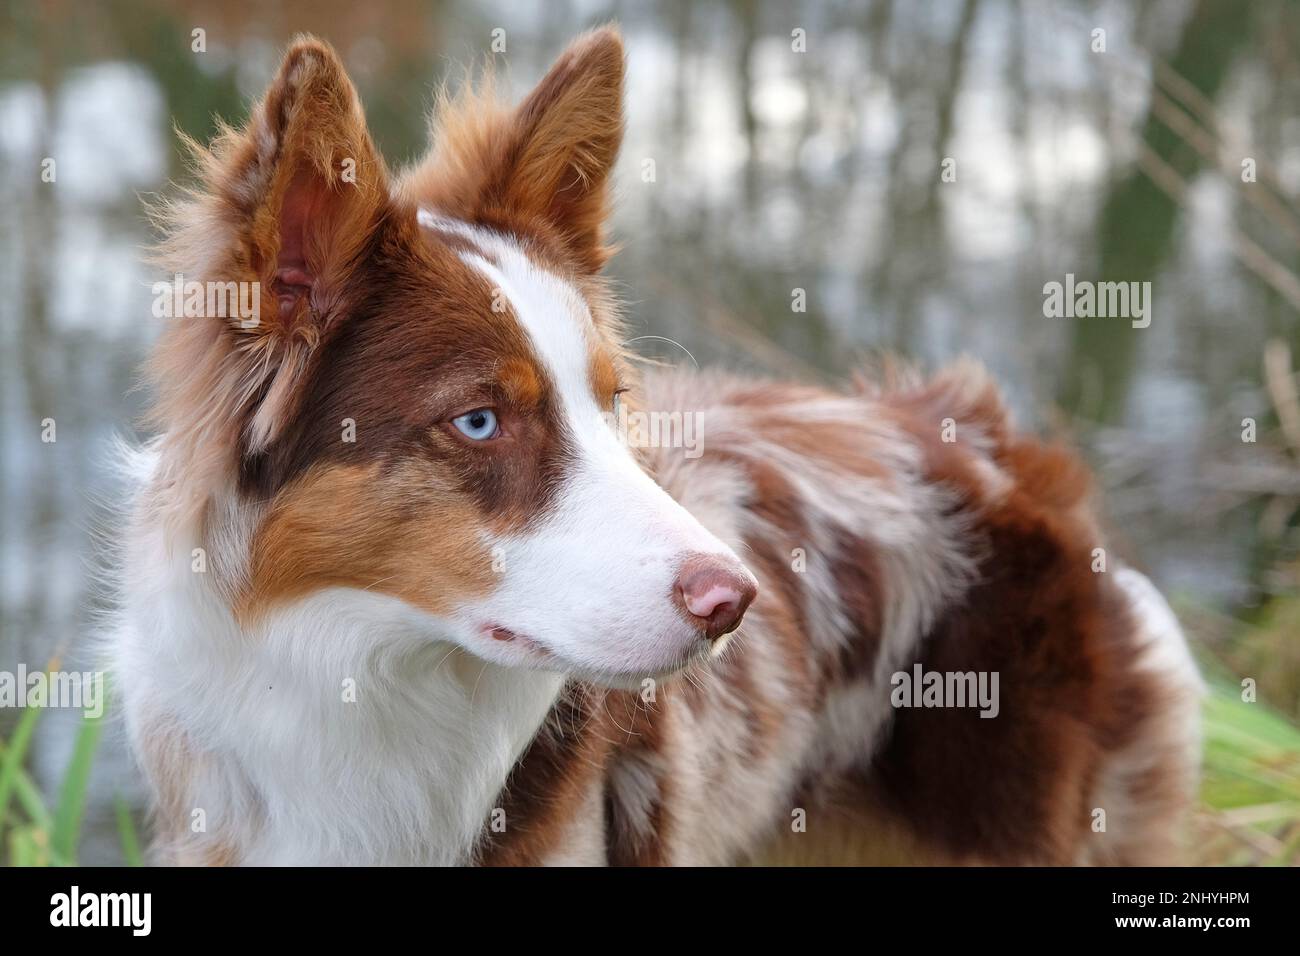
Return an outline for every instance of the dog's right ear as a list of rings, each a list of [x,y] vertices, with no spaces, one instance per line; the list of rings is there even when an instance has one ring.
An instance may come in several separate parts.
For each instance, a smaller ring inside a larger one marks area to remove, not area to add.
[[[269,280],[277,298],[276,316],[282,325],[308,311],[319,321],[329,320],[341,286],[354,266],[388,200],[387,172],[369,134],[358,96],[335,52],[327,45],[312,39],[300,39],[289,48],[277,76],[250,120],[240,161],[227,165],[221,187],[248,216],[251,264],[262,280]]]
[[[369,135],[357,94],[335,52],[323,42],[308,38],[295,41],[287,51],[277,75],[243,131],[222,135],[207,165],[211,189],[227,203],[230,216],[240,230],[249,267],[277,299],[265,333],[292,334],[309,314],[319,322],[332,318],[341,288],[388,200],[387,171]]]
[[[235,387],[230,414],[238,419],[247,453],[265,449],[293,409],[297,383],[316,344],[348,310],[353,276],[390,204],[388,174],[369,134],[359,99],[337,55],[326,43],[302,37],[289,46],[276,77],[242,129],[224,128],[210,149],[190,143],[203,184],[188,201],[165,211],[166,236],[157,259],[189,280],[257,283],[258,319],[250,324],[245,317],[182,319],[174,323],[205,323],[204,331],[171,329],[154,362],[163,388],[160,413],[174,403],[166,393],[170,383],[182,395],[196,362],[224,361],[223,388]]]

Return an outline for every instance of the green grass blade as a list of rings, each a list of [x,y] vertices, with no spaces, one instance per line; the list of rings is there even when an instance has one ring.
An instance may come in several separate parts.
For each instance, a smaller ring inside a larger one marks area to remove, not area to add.
[[[46,807],[39,791],[25,770],[20,767],[16,770],[13,786],[13,795],[19,806],[32,824],[48,832],[53,827],[53,818]],[[0,764],[4,761],[7,750],[4,741],[0,740]]]
[[[1215,863],[1294,865],[1300,846],[1300,730],[1282,715],[1261,703],[1241,701],[1241,689],[1229,680],[1212,678],[1203,710],[1203,752],[1201,802],[1203,818],[1213,832],[1227,835],[1232,843],[1227,857],[1211,852],[1207,861]]]
[[[23,763],[42,709],[38,707],[27,707],[23,712],[18,721],[13,737],[0,761],[0,831],[2,831],[9,805],[10,798],[22,773]]]
[[[114,800],[119,837],[126,865],[132,867],[143,867],[143,859],[136,831],[129,807],[124,799],[119,794]]]
[[[39,865],[37,843],[34,835],[29,827],[16,827],[9,833],[9,847],[10,865],[14,867],[31,867]]]
[[[1239,688],[1215,681],[1204,708],[1204,766],[1202,798],[1211,807],[1222,810],[1255,805],[1300,803],[1300,730],[1262,704],[1241,702]]]
[[[90,776],[102,733],[104,722],[104,717],[93,718],[84,715],[74,746],[73,755],[65,774],[55,815],[52,838],[52,847],[56,855],[75,865],[77,839],[84,811]]]

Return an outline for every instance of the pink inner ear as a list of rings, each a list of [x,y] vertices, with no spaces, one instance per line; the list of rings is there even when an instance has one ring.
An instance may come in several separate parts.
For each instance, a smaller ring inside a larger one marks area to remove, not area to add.
[[[296,310],[299,300],[310,296],[315,277],[309,270],[306,260],[306,232],[320,198],[320,190],[313,188],[307,175],[299,172],[286,190],[280,214],[280,242],[274,284],[279,306],[279,313],[282,318],[288,317]]]

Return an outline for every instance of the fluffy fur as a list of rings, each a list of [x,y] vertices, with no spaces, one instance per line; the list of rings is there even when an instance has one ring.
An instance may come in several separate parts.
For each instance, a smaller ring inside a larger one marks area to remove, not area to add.
[[[158,438],[137,455],[112,653],[133,742],[153,788],[157,858],[179,863],[734,863],[782,860],[1001,863],[1159,862],[1175,859],[1179,819],[1195,779],[1197,677],[1174,617],[1146,579],[1127,567],[1094,571],[1094,549],[1106,546],[1090,507],[1087,474],[1071,453],[1017,433],[983,370],[963,362],[928,380],[886,375],[841,392],[719,375],[658,373],[637,381],[604,280],[609,177],[621,137],[623,52],[617,32],[606,28],[578,39],[521,105],[511,110],[483,91],[443,100],[429,158],[394,179],[373,147],[356,94],[329,46],[301,38],[245,126],[195,149],[201,185],[165,212],[161,262],[192,280],[259,282],[264,322],[251,330],[215,316],[170,321],[151,362]],[[919,662],[930,670],[1000,674],[1001,710],[994,720],[964,708],[900,709],[891,704],[891,676]],[[698,417],[703,455],[678,447],[628,448],[609,423],[625,407]],[[727,638],[684,598],[684,569],[698,566],[725,583],[746,623]],[[501,426],[489,440],[471,440],[455,423],[473,409],[491,409]]]

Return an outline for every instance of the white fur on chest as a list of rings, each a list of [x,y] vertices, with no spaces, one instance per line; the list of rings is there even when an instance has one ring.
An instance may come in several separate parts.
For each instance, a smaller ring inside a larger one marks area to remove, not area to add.
[[[323,591],[269,617],[250,633],[240,630],[210,571],[194,572],[191,542],[173,540],[165,547],[161,530],[139,525],[128,541],[123,617],[113,636],[112,659],[133,742],[140,753],[150,750],[150,734],[170,733],[185,739],[182,808],[188,819],[159,821],[161,831],[186,834],[181,843],[218,846],[237,862],[255,864],[465,863],[510,770],[545,718],[563,682],[560,675],[502,668],[472,657],[439,637],[437,621],[391,597],[343,588]]]

